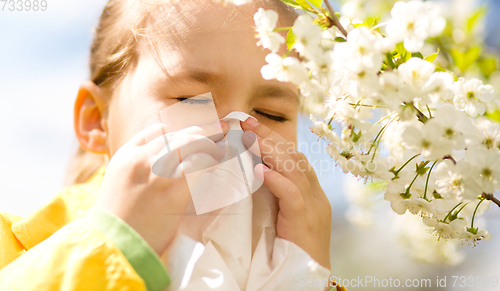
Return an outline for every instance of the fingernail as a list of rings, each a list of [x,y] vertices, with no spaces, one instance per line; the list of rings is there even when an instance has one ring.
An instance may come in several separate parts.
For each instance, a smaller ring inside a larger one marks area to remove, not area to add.
[[[250,118],[249,116],[245,122],[252,127],[256,127],[259,123],[258,122],[255,118],[251,117]]]
[[[216,121],[212,123],[214,125],[219,127],[223,127],[222,126],[220,121]]]
[[[261,167],[256,167],[254,168],[254,172],[258,179],[263,182],[264,180],[264,168],[267,166],[259,166]]]

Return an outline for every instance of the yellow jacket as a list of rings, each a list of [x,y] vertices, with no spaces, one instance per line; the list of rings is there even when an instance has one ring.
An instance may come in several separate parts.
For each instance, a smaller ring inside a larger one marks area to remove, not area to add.
[[[158,257],[139,235],[121,221],[95,209],[92,216],[86,216],[95,200],[95,196],[105,171],[105,166],[101,166],[87,182],[69,187],[59,192],[53,200],[32,214],[23,218],[10,214],[0,213],[0,291],[13,290],[32,291],[55,290],[156,290],[163,290],[169,283],[168,273]],[[123,236],[123,231],[128,232],[125,237],[134,240],[135,248],[129,248],[120,241],[114,240],[118,234]],[[149,265],[147,274],[138,275],[145,272],[143,266],[135,265],[142,268],[135,270],[133,265],[138,259]]]
[[[171,283],[166,269],[158,256],[136,232],[120,219],[92,206],[105,171],[105,166],[101,166],[86,183],[79,184],[63,189],[47,204],[32,214],[23,218],[10,214],[0,213],[0,290],[5,291],[16,290],[29,291],[60,290],[86,290],[119,290],[158,291],[163,290]]]

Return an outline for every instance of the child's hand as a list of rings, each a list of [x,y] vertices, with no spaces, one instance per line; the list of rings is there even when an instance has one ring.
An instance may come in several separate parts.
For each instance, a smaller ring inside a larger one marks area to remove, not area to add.
[[[264,125],[259,124],[250,118],[242,123],[242,129],[247,131],[242,138],[246,147],[250,148],[256,137],[248,131],[256,133],[258,143],[263,161],[268,167],[262,164],[256,165],[255,170],[256,174],[264,173],[263,181],[278,199],[280,208],[277,223],[277,236],[291,241],[303,249],[315,260],[323,266],[330,269],[330,240],[332,216],[331,211],[331,206],[327,197],[320,186],[315,173],[304,154],[299,152],[282,137]]]
[[[213,142],[222,139],[224,134],[220,134],[222,128],[225,133],[229,127],[226,122],[222,122],[220,127],[213,124],[208,124],[201,126],[192,126],[176,132],[166,134],[171,151],[162,160],[162,176],[155,175],[152,171],[148,156],[154,153],[159,153],[165,146],[164,137],[161,133],[166,131],[164,124],[155,124],[139,132],[118,150],[111,159],[105,173],[96,201],[94,205],[105,209],[121,218],[139,233],[159,255],[163,253],[175,236],[182,217],[185,212],[190,200],[190,193],[186,179],[174,174],[179,168],[178,148],[182,155],[183,166],[192,168],[183,170],[195,171],[217,166],[219,160],[224,157],[224,152]],[[145,144],[145,136],[153,140]]]

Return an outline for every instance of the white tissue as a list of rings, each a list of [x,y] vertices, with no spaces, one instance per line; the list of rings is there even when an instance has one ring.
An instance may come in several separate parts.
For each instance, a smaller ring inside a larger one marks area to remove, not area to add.
[[[186,175],[195,209],[197,214],[203,214],[230,205],[247,197],[257,190],[262,185],[262,181],[255,176],[254,171],[254,155],[244,145],[242,139],[243,132],[239,122],[253,117],[243,112],[233,112],[221,119],[230,125],[225,137],[216,143],[225,152],[225,156],[220,162],[216,170],[209,172],[202,172],[201,177],[199,172],[190,173]]]
[[[247,150],[242,141],[242,130],[239,122],[253,117],[243,112],[231,112],[221,120],[229,124],[229,130],[225,136],[220,132],[222,139],[216,142],[226,155],[220,160],[217,169],[208,172],[204,169],[195,172],[185,171],[186,176],[196,214],[204,214],[227,206],[246,198],[258,189],[263,183],[254,175],[254,161],[261,161],[251,151]],[[219,121],[218,116],[211,94],[207,93],[191,98],[205,101],[200,103],[194,103],[188,99],[174,104],[162,110],[150,118],[143,127],[145,128],[155,123],[161,123],[165,125],[165,132],[152,132],[149,136],[145,136],[146,143],[150,143],[154,138],[165,136],[165,146],[158,154],[154,148],[147,151],[153,173],[158,174],[155,170],[155,163],[164,163],[169,161],[159,160],[172,151],[178,150],[169,146],[173,141],[169,141],[165,134],[181,130],[191,126],[197,126],[212,123]],[[253,147],[255,153],[260,153],[257,142]],[[179,168],[183,168],[182,163],[174,172],[181,172]],[[178,162],[187,157],[179,157]]]
[[[209,185],[199,187],[210,193],[210,197],[216,197],[213,191],[224,193],[225,185],[232,185],[229,191],[240,190],[240,195],[233,196],[234,200],[223,200],[224,207],[216,208],[221,205],[219,200],[213,203],[201,197],[192,200],[180,224],[177,242],[163,254],[162,259],[168,267],[173,282],[168,291],[180,290],[193,291],[206,290],[229,291],[276,291],[307,290],[324,291],[326,285],[318,286],[310,283],[320,279],[324,284],[330,275],[330,271],[317,263],[302,249],[290,241],[276,237],[276,224],[279,207],[277,198],[272,194],[267,186],[263,185],[259,188],[252,188],[253,194],[248,196],[248,189],[240,187],[243,175],[235,179],[239,184],[217,184],[220,189],[211,190]],[[240,127],[239,122],[232,122],[229,118],[240,119],[248,115],[240,112],[230,114],[225,117],[230,124],[231,129],[236,130]],[[253,160],[244,158],[244,174],[253,173]],[[241,140],[231,140],[232,145],[237,148],[243,145]],[[215,208],[215,210],[198,215],[198,211],[203,211]],[[196,205],[203,200],[208,206]],[[309,286],[302,286],[304,282],[310,282]],[[227,167],[236,167],[236,163]]]

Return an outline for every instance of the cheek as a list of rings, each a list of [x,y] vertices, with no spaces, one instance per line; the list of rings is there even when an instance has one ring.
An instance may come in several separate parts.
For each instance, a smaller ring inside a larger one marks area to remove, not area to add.
[[[266,124],[266,127],[267,126],[284,138],[288,143],[293,143],[295,146],[297,142],[297,122],[295,121],[291,121],[282,124],[274,122],[270,124]]]
[[[127,123],[131,120],[127,118],[128,114],[118,109],[117,106],[110,106],[109,112],[108,125],[108,139],[109,151],[111,158],[116,151],[128,141],[133,135],[133,131],[135,131],[131,129],[131,124]]]
[[[151,115],[146,112],[150,112],[153,110],[146,110],[149,106],[145,106],[144,102],[139,102],[125,98],[121,98],[115,102],[111,102],[109,106],[108,125],[108,143],[110,156],[112,157],[116,151],[131,139],[137,133],[144,129],[144,126],[147,120]]]

